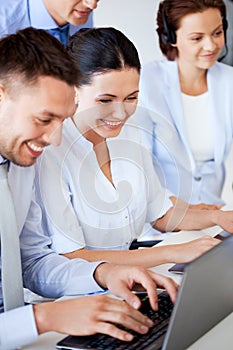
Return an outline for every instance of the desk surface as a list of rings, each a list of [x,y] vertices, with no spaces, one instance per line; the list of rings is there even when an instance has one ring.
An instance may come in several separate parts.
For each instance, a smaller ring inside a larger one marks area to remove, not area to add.
[[[232,350],[233,346],[233,334],[232,330],[233,318],[233,313],[232,313],[203,336],[191,346],[187,350],[217,350],[221,349],[228,350]],[[159,243],[159,245],[179,243],[194,239],[205,234],[209,234],[213,236],[220,232],[221,228],[215,227],[208,230],[203,230],[199,232],[195,231],[183,231],[167,237],[163,242]],[[51,332],[46,334],[41,335],[36,343],[24,347],[21,349],[28,350],[51,350],[56,348],[56,343],[65,336],[54,332]],[[174,279],[177,283],[181,283],[182,276],[180,275],[168,272],[168,268],[174,264],[164,264],[151,269],[157,272],[164,274]]]

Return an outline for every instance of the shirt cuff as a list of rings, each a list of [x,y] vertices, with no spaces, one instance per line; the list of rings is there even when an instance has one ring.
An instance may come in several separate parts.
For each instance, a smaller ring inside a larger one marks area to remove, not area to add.
[[[82,265],[80,267],[78,276],[75,277],[75,280],[71,279],[69,284],[66,287],[65,295],[89,294],[91,293],[97,293],[107,291],[99,285],[94,278],[94,274],[97,267],[103,263],[108,263],[105,261],[93,262],[89,262],[83,261]],[[80,264],[80,259],[77,259],[78,263]]]
[[[17,308],[12,310],[1,314],[0,317],[0,350],[4,350],[13,349],[23,346],[36,341],[38,336],[38,334],[34,317],[34,314],[32,305],[30,305]]]

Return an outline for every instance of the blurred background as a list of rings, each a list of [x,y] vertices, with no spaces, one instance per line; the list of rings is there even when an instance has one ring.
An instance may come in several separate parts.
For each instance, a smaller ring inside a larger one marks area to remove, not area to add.
[[[156,14],[159,1],[157,0],[100,0],[97,8],[94,12],[94,20],[95,26],[112,26],[122,31],[134,43],[138,50],[142,65],[143,64],[156,58],[162,58],[158,45],[157,34],[155,30],[156,26]]]

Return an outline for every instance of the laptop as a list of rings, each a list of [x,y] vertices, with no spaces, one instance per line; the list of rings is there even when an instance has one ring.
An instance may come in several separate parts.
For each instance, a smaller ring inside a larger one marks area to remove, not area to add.
[[[79,337],[69,336],[57,343],[57,349],[118,349],[137,349],[158,350],[156,349],[169,350],[184,350],[232,312],[233,312],[233,236],[231,236],[186,266],[174,308],[165,292],[161,294],[166,300],[159,304],[159,309],[170,305],[171,311],[164,312],[168,319],[161,320],[165,327],[159,326],[156,320],[155,325],[146,335],[137,335],[132,342],[123,342],[106,335],[97,334],[93,336]],[[152,313],[159,315],[150,309],[149,314]],[[154,334],[159,335],[154,340]],[[147,305],[149,307],[148,301],[144,298]],[[103,343],[106,339],[107,343]]]

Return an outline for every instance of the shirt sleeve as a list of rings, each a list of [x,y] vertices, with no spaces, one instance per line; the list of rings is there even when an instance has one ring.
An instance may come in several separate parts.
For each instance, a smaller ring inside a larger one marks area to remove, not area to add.
[[[96,269],[101,262],[88,262],[82,259],[69,259],[56,253],[50,248],[51,244],[51,239],[43,233],[41,225],[41,210],[37,203],[33,200],[30,208],[26,222],[20,236],[20,240],[24,285],[24,286],[32,291],[45,297],[56,298],[66,295],[87,294],[91,292],[99,292],[103,290],[94,279],[93,275]]]
[[[13,349],[29,344],[36,341],[38,336],[32,305],[22,307],[0,314],[0,350],[4,350]]]
[[[6,35],[16,33],[17,30],[25,28],[30,26],[30,20],[29,22],[27,3],[26,1],[14,1],[12,5],[14,6],[9,6],[9,1],[7,0],[1,0],[0,15],[0,37],[2,37]]]

